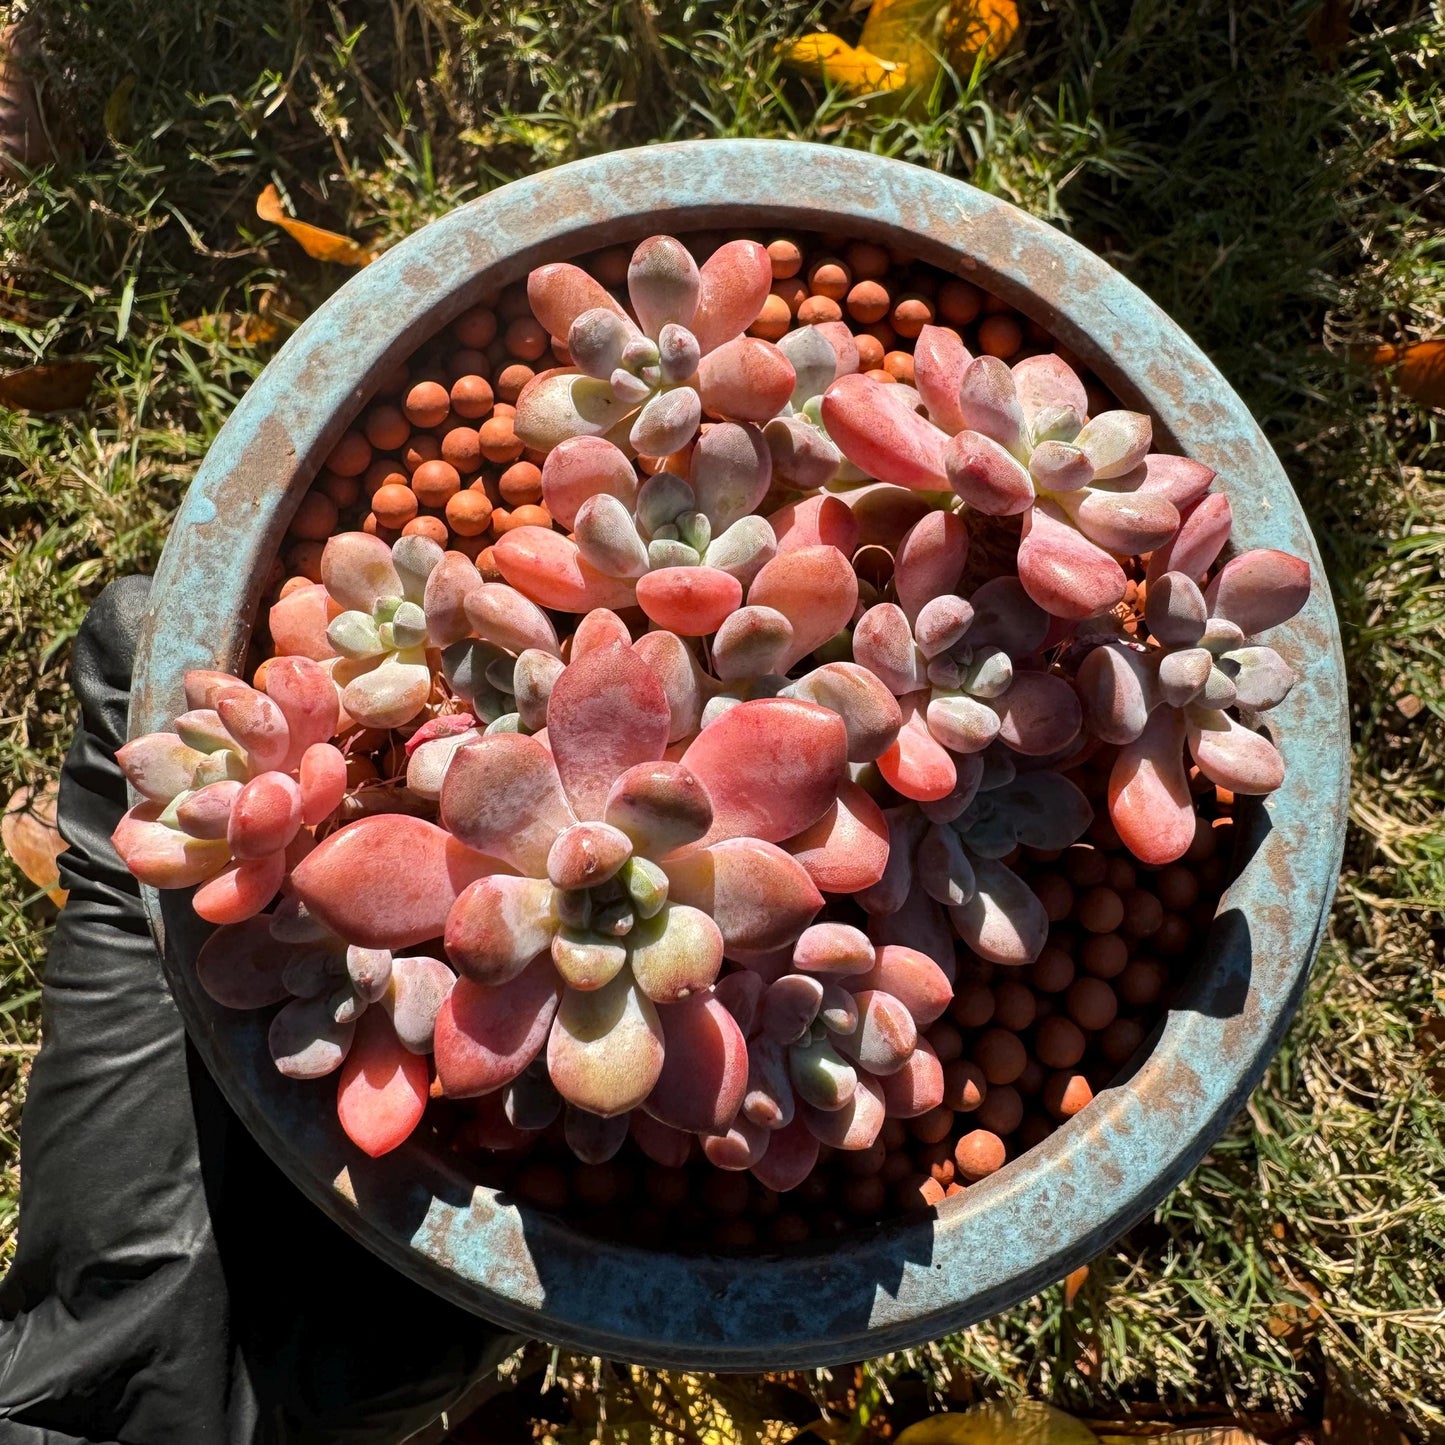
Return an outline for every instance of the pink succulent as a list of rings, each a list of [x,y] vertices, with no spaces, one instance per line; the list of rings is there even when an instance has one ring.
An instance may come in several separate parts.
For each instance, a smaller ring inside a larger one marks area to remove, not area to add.
[[[311,843],[310,829],[331,817],[346,791],[346,760],[330,742],[339,715],[335,688],[325,667],[304,657],[277,657],[266,665],[263,692],[226,673],[192,670],[184,682],[188,711],[175,720],[174,731],[149,734],[130,740],[116,754],[122,773],[142,799],[125,814],[111,839],[126,866],[142,883],[159,888],[199,887],[192,901],[197,914],[209,922],[232,923],[259,913],[279,890],[287,871]]]
[[[1147,416],[1119,410],[1088,419],[1085,389],[1076,374],[1056,355],[1027,357],[1011,368],[993,356],[972,357],[954,331],[930,325],[922,330],[915,349],[915,382],[928,417],[918,414],[912,393],[855,375],[837,380],[824,397],[821,414],[830,434],[849,459],[882,481],[926,491],[952,490],[979,513],[1024,516],[1017,574],[1031,598],[1052,615],[1077,620],[1107,611],[1122,600],[1127,581],[1116,557],[1144,554],[1166,546],[1179,531],[1181,510],[1198,504],[1214,478],[1211,469],[1180,457],[1151,453],[1152,428]]]
[[[1308,563],[1281,551],[1257,549],[1233,558],[1202,591],[1188,571],[1164,571],[1149,581],[1145,606],[1148,640],[1141,645],[1116,641],[1092,648],[1077,669],[1088,730],[1105,742],[1121,745],[1110,777],[1110,817],[1124,843],[1146,863],[1163,864],[1182,856],[1194,838],[1195,811],[1183,757],[1186,745],[1201,773],[1216,785],[1242,795],[1267,794],[1283,781],[1284,761],[1269,739],[1233,717],[1231,708],[1262,713],[1285,699],[1296,678],[1274,648],[1249,643],[1248,637],[1292,618],[1306,603],[1311,588]]]

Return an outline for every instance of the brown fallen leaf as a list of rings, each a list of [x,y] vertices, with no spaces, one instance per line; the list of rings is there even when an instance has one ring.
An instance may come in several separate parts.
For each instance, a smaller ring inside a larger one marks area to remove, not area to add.
[[[56,824],[56,810],[58,799],[58,782],[52,781],[36,794],[22,786],[11,795],[0,823],[0,839],[7,854],[24,875],[36,886],[45,890],[57,907],[64,907],[68,892],[59,886],[58,856],[69,846],[61,837]]]
[[[282,333],[282,327],[277,321],[251,313],[225,312],[200,316],[179,323],[179,330],[206,340],[219,340],[234,346],[260,346],[276,340]]]
[[[364,266],[374,259],[374,252],[346,236],[290,218],[283,210],[279,194],[274,184],[268,184],[257,199],[256,212],[261,219],[281,227],[313,258],[347,265]]]
[[[1376,366],[1393,368],[1395,383],[1409,398],[1428,406],[1445,409],[1445,340],[1431,340],[1398,345],[1379,345],[1370,352],[1370,359]]]
[[[97,363],[76,361],[45,364],[29,367],[0,377],[0,405],[15,410],[26,410],[39,413],[50,413],[79,406],[86,400],[99,369]]]
[[[1089,1269],[1087,1265],[1082,1265],[1067,1275],[1064,1281],[1064,1301],[1066,1307],[1071,1307],[1089,1275]]]

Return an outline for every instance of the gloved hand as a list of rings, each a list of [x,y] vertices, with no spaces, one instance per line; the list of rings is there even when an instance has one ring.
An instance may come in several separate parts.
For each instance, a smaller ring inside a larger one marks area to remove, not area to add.
[[[62,772],[58,826],[70,846],[59,860],[69,899],[55,929],[43,982],[43,1039],[24,1108],[19,1252],[0,1289],[0,1445],[47,1445],[99,1441],[155,1445],[277,1441],[395,1442],[428,1423],[521,1342],[417,1286],[365,1250],[307,1200],[258,1149],[190,1048],[147,927],[136,885],[111,847],[110,836],[127,803],[114,752],[126,737],[128,694],[137,631],[147,605],[149,581],[127,577],[102,592],[76,638],[71,666],[84,717]]]

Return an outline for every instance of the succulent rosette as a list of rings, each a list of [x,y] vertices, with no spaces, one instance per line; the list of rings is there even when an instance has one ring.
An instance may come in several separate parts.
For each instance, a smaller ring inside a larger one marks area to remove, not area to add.
[[[971,507],[989,516],[1023,515],[1023,534],[1017,557],[1018,577],[1031,598],[1052,615],[1075,620],[1105,612],[1123,600],[1127,579],[1118,558],[1148,553],[1167,544],[1180,528],[1180,509],[1196,505],[1214,479],[1212,470],[1188,459],[1150,452],[1153,427],[1146,416],[1117,409],[1090,419],[1085,386],[1058,355],[1030,356],[1010,367],[993,356],[972,357],[955,331],[929,325],[920,332],[915,352],[915,389],[929,415],[919,415],[911,392],[858,376],[840,378],[824,396],[821,414],[831,436],[851,460],[882,481],[927,491],[952,490]]]
[[[1249,639],[1297,614],[1309,597],[1311,575],[1305,561],[1274,549],[1255,549],[1227,561],[1204,591],[1186,571],[1164,571],[1148,584],[1144,613],[1149,638],[1142,644],[1114,641],[1092,648],[1079,665],[1078,682],[1090,731],[1103,741],[1121,745],[1109,782],[1110,818],[1131,851],[1147,863],[1164,864],[1184,855],[1194,837],[1194,806],[1183,758],[1186,746],[1203,777],[1235,794],[1256,795],[1272,792],[1283,782],[1284,762],[1271,740],[1231,715],[1230,708],[1259,714],[1284,701],[1296,678],[1275,649]]]

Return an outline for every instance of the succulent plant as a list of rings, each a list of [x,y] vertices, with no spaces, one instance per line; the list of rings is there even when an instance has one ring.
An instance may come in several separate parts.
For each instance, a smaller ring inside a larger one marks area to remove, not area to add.
[[[847,460],[827,431],[822,414],[822,397],[836,379],[859,371],[859,351],[850,329],[840,321],[800,327],[785,334],[777,344],[794,368],[796,379],[792,395],[776,417],[765,425],[763,432],[771,457],[773,477],[791,487],[808,492],[836,483],[854,484],[867,480],[867,474]]]
[[[910,392],[857,376],[839,378],[823,397],[822,416],[830,434],[849,459],[882,481],[926,491],[952,490],[980,513],[999,516],[1023,514],[1023,535],[1017,558],[1018,577],[1031,598],[1052,615],[1077,620],[1107,611],[1122,601],[1127,579],[1115,556],[1149,553],[1168,544],[1180,528],[1180,510],[1199,502],[1214,477],[1210,468],[1183,458],[1149,452],[1153,433],[1148,417],[1120,410],[1088,418],[1085,387],[1070,367],[1056,355],[1030,356],[1011,367],[991,356],[973,357],[949,327],[925,326],[915,348],[915,383],[929,416],[919,415]]]
[[[1109,781],[1110,816],[1124,843],[1145,862],[1162,865],[1183,855],[1194,837],[1194,805],[1183,761],[1185,745],[1204,778],[1236,794],[1266,794],[1283,781],[1284,761],[1270,740],[1231,715],[1231,708],[1260,713],[1284,700],[1296,678],[1275,649],[1249,639],[1295,615],[1307,601],[1311,583],[1307,563],[1277,550],[1256,549],[1226,562],[1204,591],[1187,571],[1164,571],[1148,583],[1144,614],[1149,636],[1143,645],[1114,641],[1092,648],[1080,663],[1077,678],[1088,727],[1101,741],[1121,745]]]

